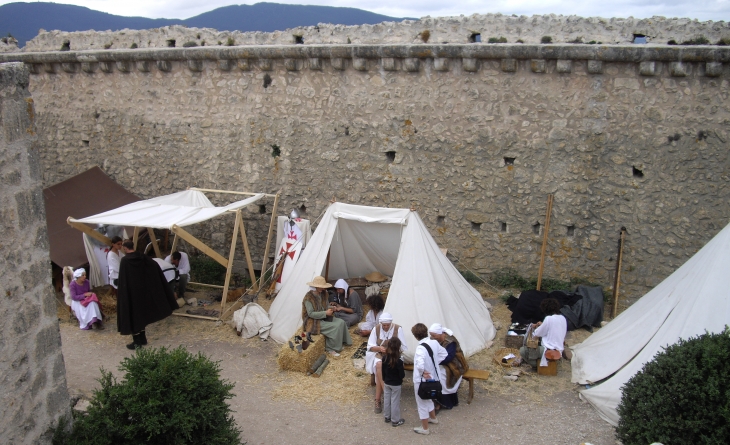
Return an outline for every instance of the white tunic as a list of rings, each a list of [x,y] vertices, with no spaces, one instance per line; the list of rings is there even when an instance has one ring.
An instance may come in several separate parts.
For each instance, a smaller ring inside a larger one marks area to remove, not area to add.
[[[116,255],[111,249],[107,254],[108,272],[109,282],[116,290],[117,286],[113,284],[115,279],[118,279],[119,275],[120,261],[123,254],[120,250]]]
[[[365,322],[360,323],[359,328],[364,331],[368,331],[372,330],[378,324],[380,316],[382,313],[382,311],[378,313],[376,317],[373,311],[369,310],[366,315],[366,319]]]
[[[567,322],[564,316],[559,314],[547,316],[539,327],[534,331],[534,335],[542,338],[542,345],[545,349],[545,352],[549,349],[560,351],[562,354],[564,347],[564,341],[567,331]],[[547,366],[547,362],[544,352],[541,361],[540,366]]]
[[[189,274],[191,269],[188,256],[185,252],[180,252],[181,256],[178,267],[177,265],[179,274],[182,275]],[[168,263],[172,263],[172,256],[168,255],[164,260]]]
[[[78,301],[73,300],[71,306],[73,311],[80,324],[80,329],[85,330],[89,328],[92,321],[102,321],[102,316],[98,304],[95,302],[91,302],[85,307]]]
[[[376,374],[376,364],[382,360],[376,357],[377,353],[369,350],[373,347],[378,346],[376,335],[378,329],[373,328],[370,334],[367,347],[366,358],[366,371],[371,374]],[[383,330],[381,323],[380,335],[380,339],[384,341],[388,340],[394,336],[395,324],[391,323],[391,328],[387,331]],[[401,351],[407,350],[407,346],[405,342],[405,338],[403,332],[403,328],[399,326],[397,336],[402,342]]]
[[[432,340],[428,338],[420,340],[414,354],[414,360],[413,381],[419,417],[421,420],[429,418],[429,413],[434,410],[434,405],[432,400],[423,400],[418,395],[418,390],[424,372],[430,372],[431,378],[436,379],[434,363],[439,363],[447,357],[448,353],[436,340]],[[420,345],[427,343],[433,351],[433,362],[425,347]]]

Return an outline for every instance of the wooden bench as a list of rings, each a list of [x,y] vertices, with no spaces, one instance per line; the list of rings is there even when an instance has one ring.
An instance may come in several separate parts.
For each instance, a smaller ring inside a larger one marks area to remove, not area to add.
[[[473,399],[473,390],[474,380],[488,380],[490,373],[489,371],[481,370],[471,368],[461,377],[469,382],[469,393],[467,401],[467,404],[470,404]],[[404,364],[404,369],[407,370],[413,371],[413,364]]]

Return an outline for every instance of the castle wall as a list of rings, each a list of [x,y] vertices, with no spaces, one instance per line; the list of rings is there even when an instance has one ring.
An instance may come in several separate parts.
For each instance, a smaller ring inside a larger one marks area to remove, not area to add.
[[[728,182],[728,50],[722,47],[672,47],[602,45],[305,45],[30,53],[0,56],[26,62],[32,69],[30,88],[36,100],[38,139],[45,185],[52,185],[97,164],[129,190],[145,198],[193,187],[282,193],[281,214],[300,207],[314,221],[331,199],[367,205],[416,208],[438,243],[467,266],[485,274],[507,266],[527,275],[537,276],[548,193],[555,196],[547,249],[546,276],[564,278],[588,278],[610,287],[612,283],[620,228],[627,227],[621,294],[629,300],[640,296],[676,269],[727,224],[730,214]],[[269,207],[247,212],[248,236],[259,259],[263,250]],[[222,225],[204,228],[223,252],[231,234]]]
[[[41,182],[43,177],[35,123],[34,101],[28,90],[29,76],[27,68],[21,63],[0,64],[0,185],[0,269],[4,273],[0,283],[0,312],[3,322],[0,329],[0,444],[51,444],[52,431],[61,415],[71,418],[55,300],[51,286],[50,259]]]

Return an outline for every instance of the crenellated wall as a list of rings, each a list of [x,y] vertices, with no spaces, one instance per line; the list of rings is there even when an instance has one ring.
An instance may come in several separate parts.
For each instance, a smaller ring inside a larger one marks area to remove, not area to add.
[[[416,207],[440,245],[461,262],[485,274],[507,266],[534,277],[538,269],[547,195],[555,194],[545,275],[567,279],[583,277],[611,286],[621,226],[627,228],[621,293],[630,300],[640,296],[672,272],[725,226],[730,218],[728,128],[729,48],[714,46],[469,44],[315,45],[304,44],[1,54],[0,60],[24,60],[32,72],[30,87],[35,99],[45,185],[50,185],[97,165],[134,193],[146,198],[192,186],[282,193],[281,213],[299,207],[314,221],[332,199],[375,206]],[[268,208],[253,209],[246,215],[254,257],[262,254]],[[229,236],[221,225],[205,228],[223,250]]]

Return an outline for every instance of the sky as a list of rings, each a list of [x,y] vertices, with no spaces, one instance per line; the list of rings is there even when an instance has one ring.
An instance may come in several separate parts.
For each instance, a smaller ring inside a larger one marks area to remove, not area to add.
[[[494,13],[525,15],[560,14],[587,17],[623,17],[647,18],[652,16],[683,17],[702,20],[730,21],[730,0],[575,0],[571,1],[559,0],[492,0],[491,2],[482,0],[399,0],[349,0],[339,1],[317,0],[291,1],[281,0],[267,0],[276,3],[304,4],[328,6],[352,7],[390,16],[419,18],[427,16],[434,17]],[[186,19],[219,7],[237,4],[252,4],[258,1],[214,0],[202,1],[196,0],[72,0],[55,2],[78,5],[117,15],[156,18],[173,18]],[[0,0],[0,5],[12,2]]]

